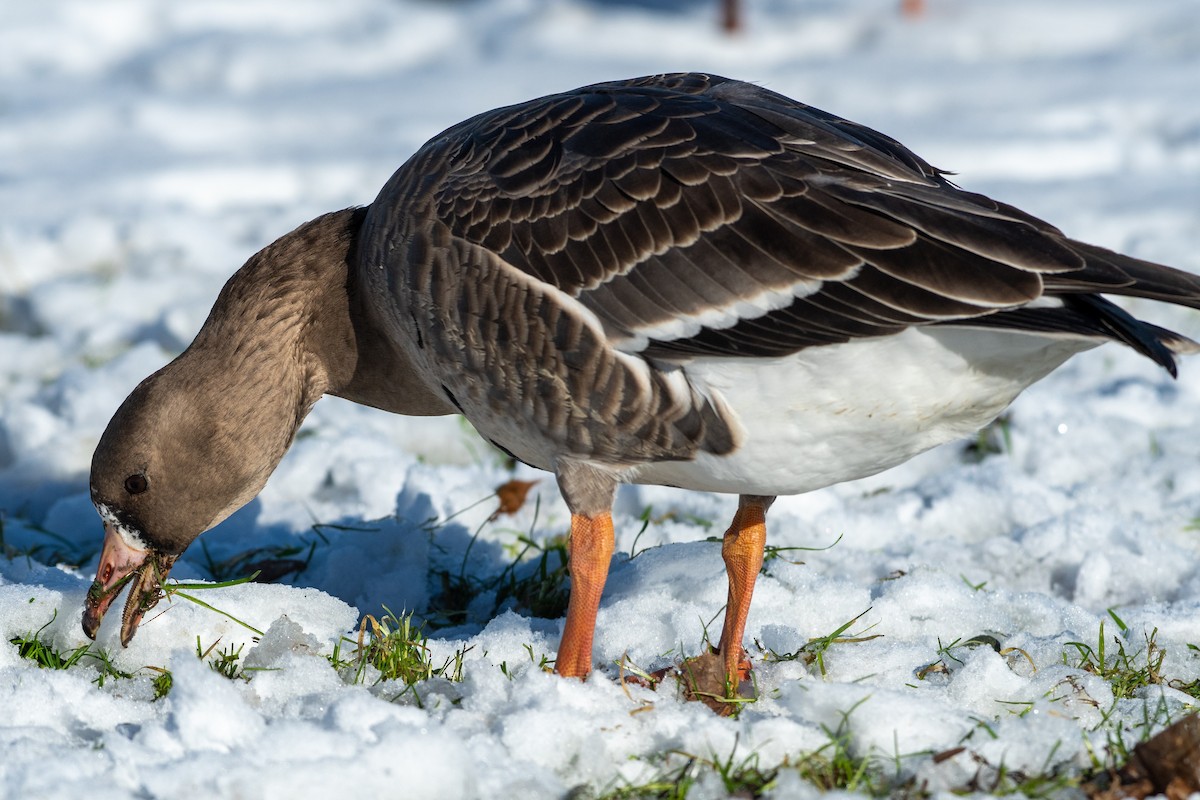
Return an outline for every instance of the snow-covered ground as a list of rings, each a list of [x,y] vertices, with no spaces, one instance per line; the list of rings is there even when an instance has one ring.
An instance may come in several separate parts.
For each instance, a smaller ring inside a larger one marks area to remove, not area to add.
[[[151,614],[128,650],[120,649],[113,612],[92,647],[134,678],[99,680],[96,657],[64,671],[40,669],[7,642],[34,633],[62,653],[87,643],[78,622],[101,536],[85,485],[91,450],[125,393],[190,342],[225,278],[261,246],[319,212],[369,202],[392,171],[431,134],[481,110],[600,80],[691,68],[748,79],[887,132],[977,189],[1047,218],[1076,237],[1200,273],[1200,20],[1194,0],[930,0],[924,18],[902,19],[895,0],[746,0],[747,29],[732,39],[718,33],[714,2],[295,0],[47,0],[0,6],[0,797],[308,797],[312,796],[557,797],[582,784],[597,794],[678,772],[689,756],[771,769],[829,745],[833,733],[878,776],[873,785],[999,791],[1025,775],[1075,775],[1182,714],[1195,700],[1180,689],[1200,679],[1200,479],[1200,363],[1184,361],[1179,380],[1115,344],[1077,358],[1016,402],[1001,453],[971,459],[964,444],[948,446],[875,478],[777,502],[770,517],[770,545],[830,549],[780,552],[760,580],[747,631],[760,698],[729,720],[672,693],[619,685],[617,659],[652,671],[702,650],[726,596],[717,536],[733,514],[734,499],[643,486],[618,497],[618,552],[599,618],[595,657],[606,666],[587,683],[554,679],[535,663],[554,653],[562,619],[541,619],[496,592],[525,535],[543,543],[564,531],[568,513],[545,475],[521,511],[488,524],[492,491],[512,474],[458,419],[408,420],[324,399],[261,497],[192,547],[174,571],[180,581],[212,580],[212,566],[262,546],[266,558],[295,543],[308,567],[282,581],[190,593],[266,634],[179,598]],[[443,573],[482,588],[455,626],[428,630],[435,667],[465,648],[460,684],[433,679],[396,699],[401,687],[339,676],[326,657],[364,614],[443,607]],[[1081,668],[1079,642],[1096,646],[1103,621],[1110,663],[1119,641],[1144,666],[1149,636],[1162,651],[1161,682],[1115,700],[1111,683]],[[1200,335],[1200,314],[1139,301],[1126,306],[1166,327]],[[819,664],[777,659],[859,617],[843,635],[876,639],[831,644]],[[795,768],[783,768],[771,791],[780,798],[818,792]],[[238,649],[248,680],[220,676],[205,662]],[[699,768],[691,797],[724,796],[718,772]],[[152,683],[167,669],[174,682],[157,701]],[[991,635],[1006,652],[961,641]]]

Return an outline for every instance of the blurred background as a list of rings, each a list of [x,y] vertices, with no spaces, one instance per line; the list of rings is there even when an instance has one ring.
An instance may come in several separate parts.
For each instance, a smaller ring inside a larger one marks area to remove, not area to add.
[[[1048,218],[1075,236],[1200,272],[1200,18],[1194,1],[1028,0],[740,0],[733,32],[722,0],[188,0],[46,0],[0,6],[0,513],[54,528],[51,508],[64,499],[76,510],[86,506],[86,472],[93,446],[114,408],[139,379],[187,346],[224,280],[253,252],[303,221],[327,210],[369,202],[390,174],[429,137],[478,111],[589,83],[664,71],[699,70],[749,80],[884,131],[940,167],[957,172],[959,182]],[[436,425],[405,441],[431,458],[456,459],[466,445],[447,446]]]

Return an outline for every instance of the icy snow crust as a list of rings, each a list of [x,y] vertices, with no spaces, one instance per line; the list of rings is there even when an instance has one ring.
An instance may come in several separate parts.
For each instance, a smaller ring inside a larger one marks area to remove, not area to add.
[[[1085,768],[1117,736],[1129,744],[1183,712],[1191,699],[1165,682],[1117,702],[1106,682],[1079,668],[1075,643],[1119,634],[1110,607],[1129,627],[1121,638],[1132,654],[1156,628],[1164,678],[1179,685],[1200,679],[1200,546],[1200,363],[1183,361],[1178,382],[1133,352],[1111,345],[1075,359],[1016,402],[1005,451],[973,462],[952,444],[876,478],[778,501],[769,517],[771,546],[833,548],[782,552],[761,578],[746,632],[761,698],[733,719],[616,680],[618,658],[657,670],[715,640],[726,589],[716,536],[732,516],[735,499],[642,486],[623,489],[617,503],[618,553],[598,621],[596,677],[584,683],[554,679],[534,663],[555,650],[562,619],[539,619],[485,591],[460,625],[431,632],[434,663],[468,646],[461,685],[434,680],[394,701],[400,686],[347,684],[324,658],[365,613],[428,609],[443,570],[486,583],[512,562],[519,534],[543,541],[566,530],[567,514],[550,478],[520,467],[517,478],[543,478],[520,513],[485,525],[496,502],[486,497],[511,474],[459,419],[406,419],[324,399],[260,498],[194,545],[174,570],[179,580],[212,580],[211,566],[256,547],[313,546],[309,568],[277,585],[250,584],[204,593],[204,600],[265,632],[261,640],[229,618],[179,599],[150,614],[129,649],[120,649],[114,610],[95,645],[136,678],[95,684],[94,666],[42,671],[7,641],[34,632],[63,652],[85,643],[78,621],[102,534],[85,486],[90,454],[110,415],[131,388],[190,342],[225,278],[258,248],[319,212],[370,202],[390,173],[428,137],[473,113],[581,84],[689,68],[745,78],[888,132],[977,189],[1047,218],[1079,238],[1200,272],[1200,22],[1193,0],[1129,3],[1112,0],[931,0],[923,20],[900,19],[894,2],[749,2],[743,35],[720,36],[713,3],[490,2],[49,0],[0,8],[0,506],[4,519],[0,582],[0,797],[364,796],[557,797],[583,783],[600,792],[657,775],[669,750],[772,767],[829,743],[828,731],[844,726],[854,755],[876,757],[885,776],[939,790],[989,787],[989,768],[1039,774]],[[770,661],[862,615],[846,633],[880,637],[829,647],[824,674],[800,660]],[[214,643],[242,649],[250,680],[226,680],[195,655]],[[1197,337],[1200,314],[1134,301],[1134,312]],[[1021,652],[958,647],[938,671],[939,647],[983,634]],[[804,796],[818,791],[785,769],[773,795]],[[171,670],[174,689],[156,702],[147,665]],[[691,796],[723,796],[712,775]],[[931,753],[967,748],[935,763]]]

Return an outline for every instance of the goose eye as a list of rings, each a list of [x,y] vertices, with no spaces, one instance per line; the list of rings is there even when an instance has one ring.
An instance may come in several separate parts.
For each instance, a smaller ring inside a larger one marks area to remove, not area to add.
[[[134,495],[145,492],[149,487],[149,482],[145,475],[139,473],[127,477],[124,483],[124,487],[129,494]]]

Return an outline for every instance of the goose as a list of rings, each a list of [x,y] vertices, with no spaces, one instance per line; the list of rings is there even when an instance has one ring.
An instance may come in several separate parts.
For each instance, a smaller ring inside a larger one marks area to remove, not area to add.
[[[970,435],[999,416],[1019,393],[1076,354],[1111,340],[1130,346],[1175,375],[1175,356],[1200,349],[1192,339],[1135,318],[1104,295],[1142,297],[1200,309],[1200,280],[1190,274],[1068,238],[1056,228],[1009,205],[960,189],[942,172],[884,134],[752,84],[711,75],[681,73],[602,83],[483,113],[436,135],[395,172],[370,205],[333,212],[301,225],[250,258],[226,283],[195,340],[180,356],[139,384],[117,410],[94,451],[89,488],[105,530],[97,574],[84,603],[83,629],[93,639],[110,604],[129,585],[119,638],[127,646],[177,558],[197,537],[256,496],[283,457],[310,408],[325,393],[401,415],[464,415],[483,437],[526,464],[552,472],[569,509],[570,597],[554,670],[577,679],[590,674],[596,617],[614,547],[613,499],[622,483],[658,484],[740,496],[722,547],[729,589],[718,653],[729,680],[745,668],[742,641],[774,499],[876,474],[938,445]]]

